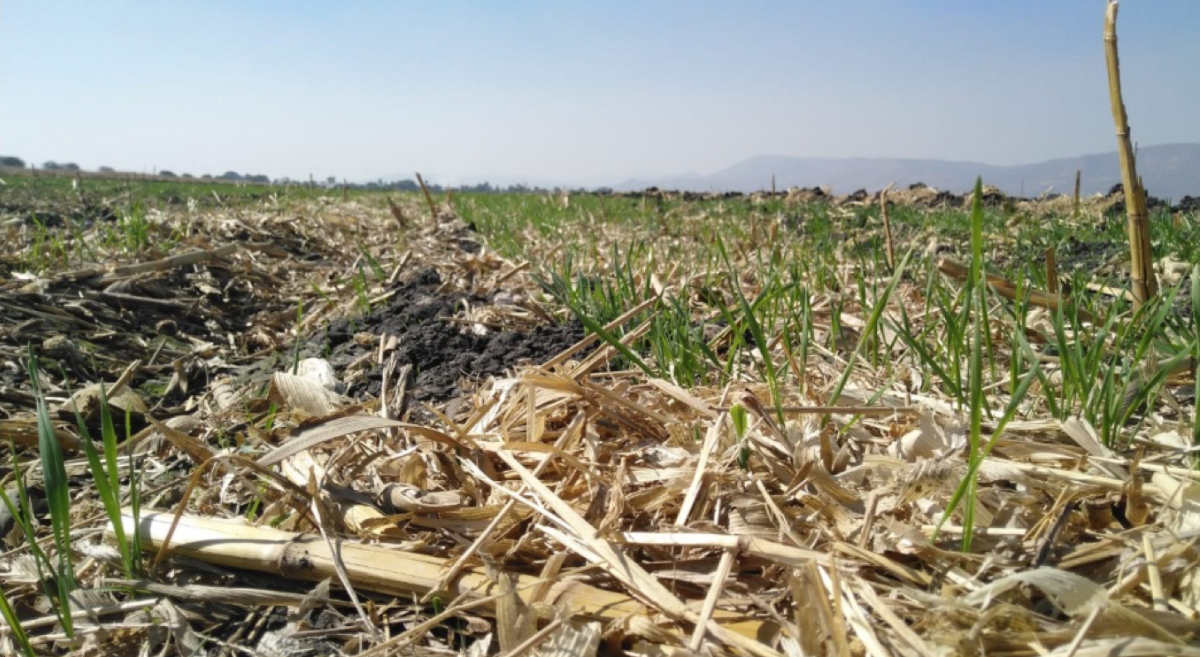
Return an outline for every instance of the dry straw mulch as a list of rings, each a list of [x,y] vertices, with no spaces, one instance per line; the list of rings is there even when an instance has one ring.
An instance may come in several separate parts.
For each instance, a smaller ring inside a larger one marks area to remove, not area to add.
[[[455,249],[453,217],[411,224],[402,245],[380,227],[418,214],[416,208],[317,208],[307,217],[210,217],[214,245],[189,271],[272,287],[276,303],[239,331],[206,333],[211,350],[171,355],[180,372],[202,357],[216,373],[205,387],[191,382],[171,421],[146,408],[147,427],[125,450],[135,455],[149,487],[140,525],[156,567],[143,582],[117,579],[94,499],[78,494],[80,576],[95,590],[77,654],[109,653],[138,643],[223,654],[542,654],[957,655],[1196,655],[1198,494],[1180,414],[1166,404],[1150,409],[1147,437],[1128,455],[1106,449],[1086,422],[1026,419],[1010,424],[981,469],[971,551],[959,551],[960,511],[934,535],[954,488],[965,474],[966,412],[939,396],[913,395],[861,362],[840,399],[826,398],[846,362],[835,353],[815,353],[785,400],[787,423],[776,422],[765,386],[748,378],[721,389],[689,388],[603,368],[615,351],[594,341],[485,383],[471,398],[407,413],[408,379],[389,336],[362,336],[384,376],[380,398],[360,402],[340,396],[337,376],[314,358],[297,371],[265,372],[266,398],[239,382],[234,362],[293,341],[286,315],[308,282],[295,268],[263,264],[293,239],[299,253],[321,252],[329,261],[311,267],[328,276],[356,261],[344,246],[360,238],[397,279],[421,265],[434,266],[456,290],[502,288],[529,297],[533,286],[522,264]],[[153,268],[141,271],[112,270],[88,278],[87,289],[149,298],[148,284],[181,270]],[[515,313],[523,321],[551,309],[464,308],[462,330]],[[10,556],[3,583],[10,596],[37,598],[20,556]],[[750,410],[750,429],[740,441],[729,418],[735,404]],[[305,329],[347,311],[347,302],[318,307]],[[869,309],[845,307],[840,325],[861,328]],[[919,290],[900,289],[894,297],[920,316]],[[120,605],[105,586],[133,586],[139,593]],[[5,421],[6,439],[28,418],[16,410]],[[818,330],[831,330],[828,308],[817,300]],[[51,295],[60,278],[19,294]],[[135,279],[140,286],[126,293],[108,283]]]

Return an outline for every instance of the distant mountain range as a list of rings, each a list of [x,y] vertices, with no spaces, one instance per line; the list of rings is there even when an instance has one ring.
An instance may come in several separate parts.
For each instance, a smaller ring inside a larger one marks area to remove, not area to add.
[[[864,158],[813,158],[759,155],[709,175],[664,176],[629,180],[613,187],[620,191],[640,190],[652,186],[671,190],[751,192],[770,188],[773,174],[776,188],[827,186],[836,194],[845,194],[860,189],[875,191],[893,183],[900,187],[920,182],[942,190],[964,193],[972,187],[977,176],[982,176],[985,184],[1001,188],[1006,194],[1034,197],[1047,192],[1070,194],[1073,190],[1076,169],[1081,171],[1081,192],[1086,195],[1106,192],[1120,181],[1118,154],[1114,152],[1053,160],[1028,165],[1000,166],[980,163],[936,160]],[[1167,144],[1139,148],[1137,169],[1150,196],[1177,202],[1185,196],[1200,196],[1200,144]]]

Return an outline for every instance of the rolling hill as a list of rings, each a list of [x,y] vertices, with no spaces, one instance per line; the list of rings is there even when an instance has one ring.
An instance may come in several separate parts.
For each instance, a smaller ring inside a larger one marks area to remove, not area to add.
[[[1048,192],[1071,193],[1076,170],[1081,170],[1082,194],[1104,193],[1120,181],[1118,154],[1114,152],[1059,159],[1024,165],[1000,166],[981,163],[925,159],[846,158],[815,158],[780,156],[757,156],[708,175],[666,176],[628,180],[614,187],[619,190],[635,190],[653,186],[662,188],[698,191],[753,191],[770,188],[772,174],[777,188],[827,186],[835,193],[842,194],[861,189],[878,190],[893,182],[900,186],[921,182],[936,188],[956,192],[967,191],[973,186],[976,176],[982,175],[984,183],[998,187],[1010,195],[1035,196]],[[1138,170],[1150,195],[1176,201],[1187,195],[1200,197],[1200,144],[1167,144],[1140,148],[1138,155]]]

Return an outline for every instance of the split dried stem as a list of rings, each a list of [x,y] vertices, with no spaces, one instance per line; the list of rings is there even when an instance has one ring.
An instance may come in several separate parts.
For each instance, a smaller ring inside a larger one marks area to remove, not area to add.
[[[1148,213],[1145,192],[1136,173],[1135,155],[1130,136],[1130,130],[1121,90],[1116,29],[1118,6],[1117,0],[1108,0],[1105,18],[1104,38],[1111,107],[1115,125],[1123,188],[1127,212],[1127,226],[1130,244],[1131,260],[1130,264],[1131,286],[1136,305],[1144,304],[1157,294],[1157,282],[1153,272]]]

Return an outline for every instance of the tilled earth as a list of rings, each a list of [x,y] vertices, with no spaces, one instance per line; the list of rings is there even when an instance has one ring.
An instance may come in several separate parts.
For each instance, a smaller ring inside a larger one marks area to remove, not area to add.
[[[329,359],[350,398],[363,402],[380,394],[380,366],[369,357],[379,349],[380,336],[393,336],[398,364],[411,366],[410,399],[441,403],[470,391],[471,385],[524,363],[544,361],[584,337],[578,322],[556,323],[543,313],[529,313],[521,276],[497,286],[490,280],[514,265],[489,254],[462,223],[446,215],[397,232],[385,205],[329,202],[272,212],[203,212],[197,217],[170,203],[149,213],[151,243],[172,236],[179,239],[170,256],[151,247],[138,254],[116,252],[104,255],[111,266],[69,263],[37,274],[17,258],[0,275],[0,421],[24,415],[34,407],[25,363],[30,345],[40,360],[44,390],[54,398],[100,380],[111,384],[130,362],[142,362],[130,383],[161,416],[181,413],[222,376],[255,395],[272,372],[286,369],[297,355]],[[79,203],[5,207],[7,240],[19,247],[7,257],[15,259],[37,237],[27,216],[74,216],[91,210]],[[380,300],[364,313],[348,279],[364,248],[380,266],[396,272],[388,281],[371,280],[365,294]],[[494,322],[467,320],[463,309],[498,308],[507,303],[511,309],[489,313]],[[96,223],[73,239],[95,237],[91,249],[106,226]],[[187,250],[201,257],[182,265],[169,260]],[[296,307],[305,313],[296,351]],[[189,223],[192,235],[177,227]]]
[[[111,382],[133,362],[131,387],[146,399],[144,415],[166,424],[122,445],[139,458],[146,510],[186,509],[184,522],[254,518],[263,532],[191,539],[209,550],[294,531],[282,553],[249,575],[224,562],[174,558],[150,574],[155,607],[126,614],[120,627],[137,641],[119,647],[110,623],[73,654],[135,654],[134,643],[168,655],[170,638],[180,654],[232,654],[223,643],[252,654],[381,653],[402,636],[422,654],[486,653],[505,616],[533,621],[545,604],[596,607],[590,630],[613,653],[651,641],[683,648],[689,626],[716,628],[714,642],[758,655],[784,635],[827,640],[804,654],[850,654],[850,645],[911,645],[912,651],[874,649],[871,654],[1029,654],[1029,644],[1054,649],[1082,636],[1075,616],[1045,602],[1086,594],[1098,604],[1083,628],[1158,640],[1139,654],[1200,654],[1167,650],[1164,637],[1200,634],[1189,607],[1138,615],[1162,595],[1125,586],[1159,560],[1173,593],[1199,560],[1185,537],[1196,510],[1174,515],[1168,501],[1192,484],[1163,470],[1137,474],[1142,453],[1103,451],[1089,427],[1034,418],[999,441],[980,475],[981,530],[969,552],[954,535],[926,537],[960,479],[965,413],[941,397],[885,385],[846,388],[851,401],[879,393],[887,412],[852,418],[846,405],[819,422],[807,415],[776,426],[762,403],[774,393],[751,375],[735,391],[562,370],[525,376],[512,387],[485,388],[472,400],[483,412],[467,431],[435,419],[397,422],[390,408],[353,404],[381,395],[387,360],[411,368],[408,396],[435,404],[466,395],[478,380],[556,355],[584,336],[579,325],[554,321],[524,269],[481,246],[458,218],[434,208],[388,206],[376,199],[279,203],[193,214],[180,208],[147,213],[152,238],[171,234],[171,249],[103,250],[92,264],[26,271],[31,224],[0,212],[0,228],[16,256],[0,277],[0,444],[30,437],[33,399],[25,372],[26,344],[41,358],[43,388],[56,404],[87,383]],[[300,357],[328,359],[347,396],[330,412],[304,398],[263,396]],[[384,555],[418,564],[462,562],[476,580],[497,586],[416,603],[418,591],[436,592],[423,565],[412,586],[384,567]],[[104,518],[84,460],[76,456],[71,466],[72,544],[78,551],[98,547]],[[334,577],[318,585],[316,528],[337,537],[337,553],[350,555],[365,608],[359,623]],[[89,606],[108,609],[128,596],[110,552],[97,550],[80,570]],[[0,572],[24,619],[47,616],[37,578],[11,551]],[[841,386],[844,358],[804,357],[805,387],[818,392]],[[468,615],[456,602],[481,592],[530,589],[535,572],[540,593],[527,604],[517,594]],[[1146,461],[1187,473],[1182,436]],[[424,618],[448,601],[460,616],[423,637]],[[913,318],[929,307],[907,286],[893,296]],[[505,653],[519,651],[536,623],[500,642]],[[1178,433],[1179,385],[1161,426]],[[734,405],[755,413],[748,434],[735,427]],[[844,317],[867,317],[870,307],[850,297]],[[251,479],[246,458],[279,477]],[[56,417],[59,434],[75,432],[74,417]],[[270,597],[242,598],[248,585],[271,592]],[[763,357],[792,360],[783,343]],[[811,411],[811,399],[799,391],[788,399]],[[49,647],[49,625],[41,623],[35,637]],[[832,308],[832,296],[820,293],[813,307]],[[1056,579],[1022,579],[1058,568]],[[753,369],[751,354],[729,364]],[[33,464],[33,449],[15,455]],[[1128,525],[1139,505],[1136,534]],[[832,336],[834,323],[815,324]]]
[[[364,316],[333,321],[326,332],[311,339],[305,355],[318,356],[328,350],[330,362],[339,373],[377,349],[377,341],[364,336],[397,336],[398,364],[411,366],[413,378],[410,389],[413,400],[444,401],[470,390],[464,383],[502,374],[516,365],[543,361],[561,352],[584,337],[584,328],[575,320],[563,324],[538,326],[528,331],[489,328],[452,321],[465,303],[475,306],[490,303],[489,297],[458,292],[439,292],[445,283],[434,269],[426,269],[410,280],[396,284],[388,301]],[[381,391],[381,367],[375,366],[363,377],[348,383],[346,392],[353,398],[378,397]]]

